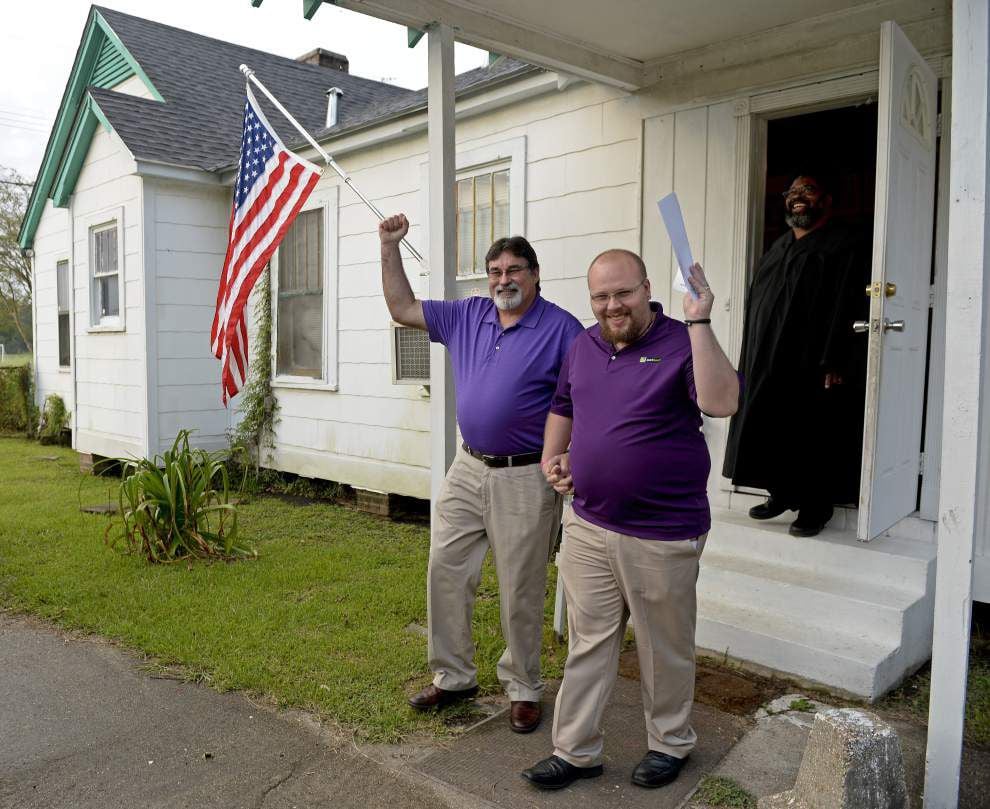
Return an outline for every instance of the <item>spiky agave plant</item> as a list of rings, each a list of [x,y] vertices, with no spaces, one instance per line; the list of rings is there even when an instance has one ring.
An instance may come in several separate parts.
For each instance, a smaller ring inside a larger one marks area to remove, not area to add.
[[[116,520],[107,525],[105,539],[111,547],[143,555],[150,562],[167,563],[194,557],[203,558],[236,559],[256,555],[253,550],[237,539],[237,506],[230,502],[231,486],[226,466],[227,454],[189,447],[190,430],[180,430],[170,450],[152,459],[115,459],[120,463],[122,480],[119,491],[119,529],[113,533]]]

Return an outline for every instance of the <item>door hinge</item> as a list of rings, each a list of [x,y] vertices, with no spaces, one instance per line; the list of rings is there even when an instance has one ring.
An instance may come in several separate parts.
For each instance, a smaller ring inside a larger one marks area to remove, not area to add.
[[[924,475],[925,471],[925,467],[926,453],[922,451],[919,455],[919,475]]]
[[[938,113],[936,119],[936,137],[941,137],[943,133],[943,117],[942,113]]]
[[[935,305],[936,295],[936,289],[934,284],[930,285],[928,299],[929,297],[929,308],[933,309]]]

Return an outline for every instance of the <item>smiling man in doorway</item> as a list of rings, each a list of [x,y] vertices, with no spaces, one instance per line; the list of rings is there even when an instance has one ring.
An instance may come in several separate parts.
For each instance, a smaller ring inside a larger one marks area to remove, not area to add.
[[[542,716],[540,663],[547,564],[560,525],[561,496],[552,489],[540,470],[544,426],[561,364],[572,340],[583,330],[578,320],[540,295],[538,257],[529,242],[519,236],[498,239],[489,249],[481,272],[487,273],[490,296],[451,301],[416,300],[403,269],[398,245],[410,227],[404,214],[386,218],[379,226],[384,296],[394,322],[427,331],[431,340],[447,346],[454,370],[458,422],[464,442],[449,470],[434,507],[428,575],[428,654],[434,682],[408,700],[416,710],[433,710],[474,696],[478,688],[471,629],[473,606],[485,555],[491,546],[499,585],[501,621],[506,648],[498,663],[497,674],[511,702],[509,717],[511,729],[522,734],[536,729]]]
[[[834,504],[855,502],[858,492],[865,386],[865,342],[852,331],[853,322],[868,311],[864,289],[869,280],[869,243],[854,230],[832,221],[832,194],[822,176],[799,175],[783,195],[789,231],[779,238],[762,258],[755,273],[747,301],[740,367],[746,383],[741,405],[730,426],[723,472],[735,485],[767,489],[769,500],[750,509],[751,518],[765,521],[792,509],[799,512],[789,529],[792,535],[806,537],[817,535],[832,517]]]

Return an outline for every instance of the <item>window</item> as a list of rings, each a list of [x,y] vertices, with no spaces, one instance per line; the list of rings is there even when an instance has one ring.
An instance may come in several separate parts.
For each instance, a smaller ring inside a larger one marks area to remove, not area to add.
[[[69,261],[58,261],[56,267],[57,297],[58,358],[60,367],[67,367],[71,365],[70,352],[70,317],[69,313],[70,303],[69,280]]]
[[[92,326],[100,326],[121,327],[123,323],[120,304],[121,292],[120,266],[121,262],[120,242],[117,221],[90,228],[91,315],[90,320]]]
[[[323,376],[324,287],[324,208],[318,208],[300,213],[285,237],[278,251],[277,324],[276,373],[281,376],[307,377],[320,380]]]
[[[430,344],[427,332],[414,328],[401,326],[392,324],[393,384],[430,384]]]
[[[462,276],[479,274],[485,272],[484,261],[486,252],[495,239],[509,235],[510,226],[509,213],[509,168],[476,172],[457,181],[456,194],[457,273]]]

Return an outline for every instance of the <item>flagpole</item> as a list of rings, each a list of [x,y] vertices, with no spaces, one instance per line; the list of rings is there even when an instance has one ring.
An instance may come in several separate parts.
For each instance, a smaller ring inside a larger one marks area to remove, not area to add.
[[[254,71],[245,64],[241,64],[239,69],[249,81],[254,83],[272,103],[276,108],[314,148],[323,158],[328,166],[333,169],[343,181],[365,204],[377,217],[381,222],[386,218],[379,208],[372,203],[353,183],[352,179],[320,145],[296,119],[278,100],[256,76]],[[403,238],[402,243],[422,266],[426,266],[425,259],[410,243],[407,239]]]

